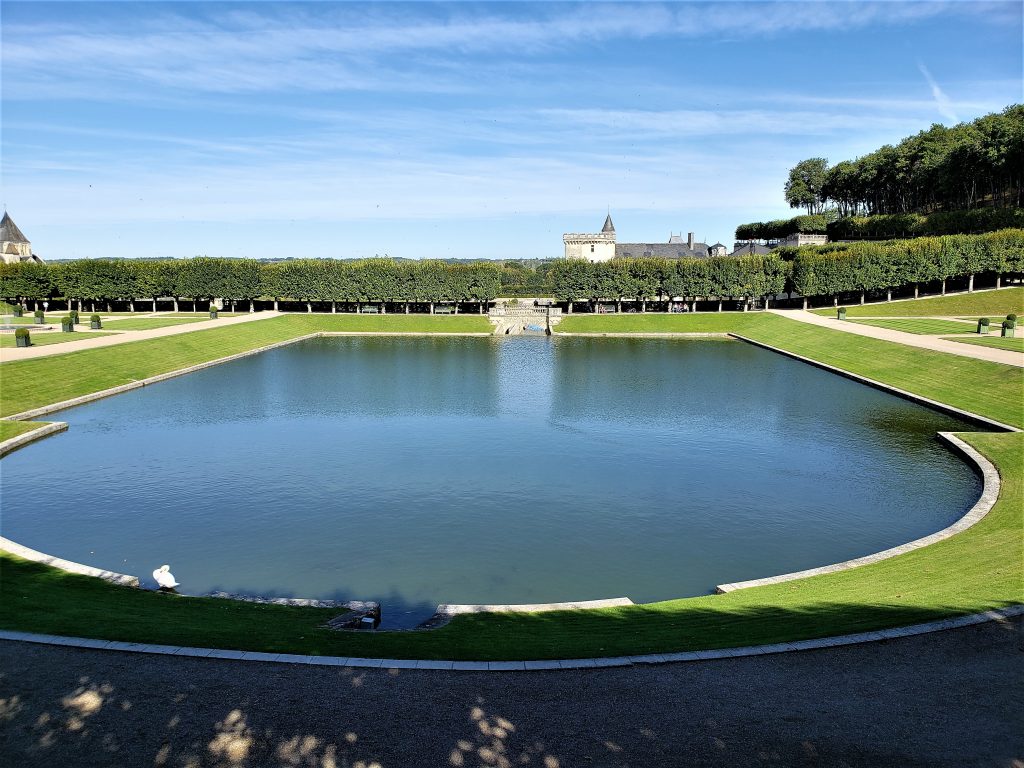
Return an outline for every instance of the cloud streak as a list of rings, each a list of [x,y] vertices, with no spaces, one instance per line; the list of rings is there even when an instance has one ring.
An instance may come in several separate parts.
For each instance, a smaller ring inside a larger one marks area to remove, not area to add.
[[[918,67],[924,77],[930,88],[937,111],[948,121],[955,124],[960,122],[951,100],[935,81],[927,67],[922,62],[918,62]]]

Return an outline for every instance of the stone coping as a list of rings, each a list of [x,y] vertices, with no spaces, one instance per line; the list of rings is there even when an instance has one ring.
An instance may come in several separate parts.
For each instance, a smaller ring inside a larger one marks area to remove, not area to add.
[[[667,338],[690,339],[710,338],[717,339],[729,339],[736,338],[734,334],[726,332],[565,332],[552,330],[551,336],[572,337],[613,338]]]
[[[845,370],[736,333],[728,333],[731,337],[806,363],[867,385],[928,406],[936,410],[959,417],[977,424],[1008,432],[1021,432],[1019,428],[911,392]]]
[[[472,661],[392,659],[301,655],[146,644],[0,630],[0,640],[124,652],[245,661],[257,661],[332,667],[463,671],[519,672],[618,667],[725,659],[829,648],[907,637],[974,625],[990,621],[1002,621],[1024,614],[1024,605],[1014,605],[1005,608],[902,627],[831,637],[763,645],[696,651],[596,658],[514,661]]]
[[[475,613],[494,612],[524,612],[529,613],[550,611],[590,609],[627,606],[634,605],[633,601],[627,597],[605,599],[533,604],[439,604],[435,615],[450,617]]]
[[[972,447],[951,432],[938,432],[939,437],[951,445],[955,451],[966,457],[976,467],[983,479],[983,490],[979,499],[967,513],[948,527],[929,535],[877,553],[825,566],[763,578],[720,585],[716,586],[716,592],[722,594],[748,588],[763,586],[821,575],[839,572],[889,559],[949,538],[971,527],[988,514],[998,499],[1000,487],[1000,477],[994,465]]]
[[[0,550],[8,552],[30,561],[44,564],[68,572],[88,576],[96,577],[123,586],[139,588],[139,579],[136,577],[77,563],[36,551],[3,537],[0,537]]]
[[[48,436],[64,431],[68,430],[68,424],[64,422],[52,422],[21,434],[0,443],[0,457],[12,452],[30,443]]]

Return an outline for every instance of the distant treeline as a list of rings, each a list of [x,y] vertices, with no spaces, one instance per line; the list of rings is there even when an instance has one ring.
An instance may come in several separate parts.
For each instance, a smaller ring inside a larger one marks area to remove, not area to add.
[[[270,264],[241,259],[198,258],[167,262],[86,260],[57,264],[20,263],[0,265],[0,298],[17,301],[55,298],[102,303],[173,297],[199,302],[219,298],[229,303],[262,300],[351,304],[369,303],[406,304],[469,304],[479,311],[499,296],[553,296],[563,303],[634,300],[645,310],[647,302],[675,297],[757,299],[793,292],[809,297],[833,296],[852,291],[875,292],[981,274],[1020,275],[1024,270],[1024,229],[1009,229],[977,235],[959,235],[779,248],[769,254],[701,259],[619,259],[595,264],[585,260],[560,260],[534,269],[483,262],[453,265],[434,261],[408,262],[380,258],[358,262],[299,260]]]
[[[742,224],[735,229],[736,240],[779,241],[794,233],[827,234],[830,240],[892,239],[953,234],[975,234],[1011,228],[1024,228],[1024,208],[977,208],[968,210],[940,212],[929,214],[909,213],[848,217],[839,218],[834,210],[812,215],[802,215],[787,219]]]
[[[812,214],[834,205],[842,216],[961,210],[980,206],[1021,207],[1024,193],[1024,105],[1013,105],[1002,111],[948,128],[939,124],[905,139],[895,146],[888,145],[855,160],[845,160],[830,167],[825,158],[811,158],[800,162],[791,170],[785,186],[786,201],[794,208],[805,208]]]

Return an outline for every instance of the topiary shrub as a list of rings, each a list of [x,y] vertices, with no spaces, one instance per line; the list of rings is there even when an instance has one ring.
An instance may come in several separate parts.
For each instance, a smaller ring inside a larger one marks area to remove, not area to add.
[[[40,309],[36,309],[34,312],[34,319],[37,324],[41,324],[45,322],[45,316],[44,311]]]
[[[74,323],[71,317],[63,317],[61,320],[62,332],[74,332]]]
[[[16,347],[27,347],[31,346],[30,331],[25,328],[19,328],[15,330],[15,335]]]
[[[22,306],[16,305],[12,308],[13,316],[16,317],[23,317],[23,311]]]
[[[1006,321],[1011,323],[1014,328],[1017,320],[1017,316],[1015,313],[1011,313],[1006,316]]]
[[[90,329],[101,329],[101,320],[99,315],[95,314],[90,316]]]
[[[80,322],[79,318],[79,314],[77,310],[71,310],[68,316],[71,320],[73,324],[77,324]]]

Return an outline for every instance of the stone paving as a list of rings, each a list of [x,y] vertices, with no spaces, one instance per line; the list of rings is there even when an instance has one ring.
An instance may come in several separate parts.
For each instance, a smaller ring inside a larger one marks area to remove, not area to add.
[[[175,335],[267,319],[277,316],[281,313],[270,311],[262,311],[230,317],[172,325],[144,331],[120,331],[115,334],[89,338],[90,331],[86,328],[75,331],[82,334],[82,338],[63,343],[23,348],[0,348],[0,362],[8,362],[49,356],[88,349],[112,346],[128,342]],[[167,314],[141,314],[137,317],[163,317]],[[117,330],[115,325],[101,329],[107,333]]]
[[[1024,354],[1014,351],[967,344],[926,335],[916,334],[825,317],[802,310],[770,309],[768,311],[789,319],[854,334],[971,358],[1001,363],[1018,367],[1024,367]]]

